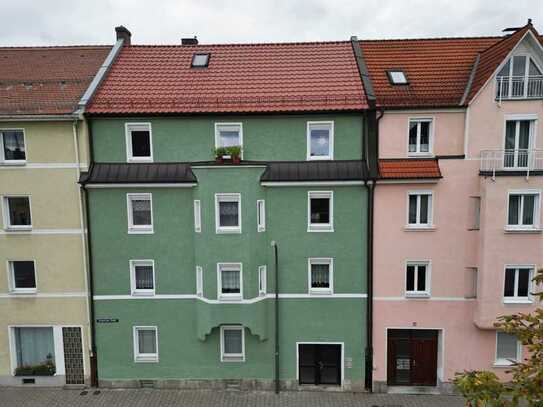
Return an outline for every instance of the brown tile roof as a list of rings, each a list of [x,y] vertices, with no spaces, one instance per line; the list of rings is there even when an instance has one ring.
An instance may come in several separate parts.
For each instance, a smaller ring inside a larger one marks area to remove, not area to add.
[[[224,45],[172,46],[127,46],[123,50],[93,99],[87,112],[95,114],[248,112],[314,111],[333,110],[360,110],[367,106],[351,44],[344,42]],[[193,53],[210,53],[209,66],[205,68],[190,68]]]
[[[379,165],[380,177],[383,179],[413,179],[436,178],[441,178],[442,176],[440,170],[439,164],[437,159],[379,159]]]
[[[73,112],[77,104],[109,52],[111,46],[68,46],[66,47],[0,47],[0,115],[38,114],[42,115],[59,114],[68,114]]]

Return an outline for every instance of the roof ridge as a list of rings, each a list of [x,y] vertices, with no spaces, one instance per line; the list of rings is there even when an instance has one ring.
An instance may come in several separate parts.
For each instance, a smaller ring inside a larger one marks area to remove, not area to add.
[[[455,36],[447,37],[425,37],[403,38],[394,38],[372,39],[359,39],[360,42],[391,42],[395,41],[399,42],[406,41],[434,41],[457,40],[469,40],[492,39],[499,39],[507,37],[497,35],[495,36],[463,36],[453,37]]]
[[[0,45],[0,50],[4,50],[15,51],[19,50],[23,51],[38,50],[55,50],[78,49],[97,49],[110,48],[114,45],[102,44],[104,45],[96,44],[94,45],[62,45],[40,46],[35,46],[31,45],[27,46],[4,46]]]
[[[244,43],[215,43],[191,45],[173,44],[132,44],[126,47],[128,48],[171,48],[196,49],[204,47],[249,47],[268,46],[303,45],[322,45],[345,44],[350,44],[350,40],[337,40],[333,41],[301,41],[279,42],[266,42]]]

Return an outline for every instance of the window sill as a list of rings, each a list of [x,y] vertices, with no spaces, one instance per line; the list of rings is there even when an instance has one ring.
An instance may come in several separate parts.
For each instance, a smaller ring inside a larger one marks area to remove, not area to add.
[[[14,296],[23,295],[33,295],[37,294],[37,289],[12,289],[9,293]]]
[[[26,160],[22,161],[4,161],[0,162],[0,166],[24,166],[28,163],[27,162]]]
[[[504,229],[505,233],[520,234],[537,234],[542,232],[542,229],[533,227],[531,228],[524,228],[510,227],[506,226]]]
[[[229,356],[223,355],[221,358],[221,362],[229,363],[232,362],[245,362],[245,357],[243,356]]]
[[[130,294],[134,297],[153,297],[155,296],[155,292],[153,291],[134,291]]]
[[[495,361],[492,366],[496,368],[509,368],[513,366],[515,364],[509,361]]]
[[[417,232],[419,231],[423,232],[427,231],[429,232],[434,231],[437,229],[433,226],[420,226],[410,225],[406,225],[404,228],[405,231],[413,231]]]
[[[243,299],[241,295],[239,296],[229,296],[221,295],[218,297],[218,301],[223,302],[241,302]]]
[[[128,229],[128,234],[154,234],[154,230],[152,229]]]
[[[426,293],[406,293],[405,295],[406,299],[428,299],[431,297],[430,294]]]
[[[333,160],[333,157],[331,156],[309,156],[308,158],[307,156],[307,161],[329,161]]]
[[[315,232],[319,233],[320,232],[334,232],[334,228],[331,226],[315,226],[311,225],[309,226],[308,227],[307,232],[311,233]]]
[[[219,228],[221,229],[216,229],[216,234],[240,234],[242,233],[241,228],[235,228],[229,229]]]
[[[415,153],[411,152],[407,154],[408,159],[409,158],[432,158],[436,156],[432,153],[428,152]]]
[[[505,299],[504,298],[503,303],[507,305],[514,304],[533,304],[533,301],[529,299]]]
[[[134,362],[139,363],[158,363],[159,361],[158,356],[136,356],[134,360]]]
[[[32,230],[32,226],[19,227],[9,226],[5,228],[4,227],[5,232],[12,233],[18,233],[31,232]]]
[[[323,297],[328,297],[332,295],[333,295],[333,291],[330,289],[317,290],[313,289],[309,291],[309,293],[310,295],[316,297],[322,296]]]
[[[138,158],[128,158],[127,161],[129,163],[151,163],[153,162],[153,158],[151,157],[142,157]]]

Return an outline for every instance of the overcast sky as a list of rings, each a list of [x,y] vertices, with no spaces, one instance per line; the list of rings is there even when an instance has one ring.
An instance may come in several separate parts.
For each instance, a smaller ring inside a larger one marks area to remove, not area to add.
[[[536,28],[543,32],[543,11],[542,0],[311,0],[245,0],[239,1],[217,0],[0,0],[0,45],[111,44],[114,40],[114,26],[125,25],[132,33],[132,42],[138,44],[177,44],[183,36],[197,35],[200,43],[344,40],[355,34],[361,38],[389,38],[486,35],[500,35],[502,28],[523,25],[531,17]]]

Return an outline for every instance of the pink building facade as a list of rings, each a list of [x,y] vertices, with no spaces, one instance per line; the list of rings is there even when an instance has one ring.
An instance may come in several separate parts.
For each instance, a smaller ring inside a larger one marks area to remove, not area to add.
[[[532,294],[536,288],[531,280],[537,270],[543,266],[543,242],[541,204],[543,188],[543,112],[543,49],[537,31],[529,24],[506,37],[495,39],[494,44],[479,44],[468,70],[462,67],[463,79],[461,97],[456,105],[441,106],[437,103],[424,103],[424,98],[411,97],[427,82],[413,68],[413,61],[391,60],[389,65],[367,61],[374,80],[378,106],[380,92],[387,96],[387,87],[399,86],[412,99],[400,106],[382,103],[379,124],[379,157],[382,161],[382,179],[376,183],[374,208],[373,355],[373,386],[376,391],[410,390],[415,391],[450,392],[455,373],[467,370],[490,370],[503,377],[512,360],[522,358],[522,349],[514,337],[496,331],[493,324],[500,315],[531,311],[539,305]],[[420,64],[428,64],[426,45],[406,43],[405,53],[420,52]],[[434,165],[439,176],[416,169]],[[379,69],[388,76],[389,83],[378,83]],[[384,171],[386,164],[397,169],[388,176]],[[442,90],[436,89],[436,94],[449,92],[446,82]],[[453,47],[444,54],[460,52]]]

